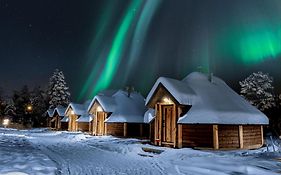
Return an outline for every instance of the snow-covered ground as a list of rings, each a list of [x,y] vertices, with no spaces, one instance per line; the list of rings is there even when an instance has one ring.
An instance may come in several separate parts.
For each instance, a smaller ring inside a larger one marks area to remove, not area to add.
[[[267,174],[277,174],[281,172],[281,155],[276,147],[277,152],[271,152],[271,147],[268,152],[266,147],[258,150],[244,151],[202,151],[185,148],[186,149],[180,149],[160,148],[145,144],[141,141],[136,139],[122,139],[108,136],[100,137],[95,137],[80,133],[58,132],[49,131],[45,129],[29,130],[24,130],[20,131],[16,130],[0,128],[0,174],[39,174],[72,174],[76,175],[81,174],[127,174],[131,175],[146,174],[151,174],[155,175],[162,174],[191,174],[189,175],[197,174],[201,175],[210,174],[222,175],[229,174],[233,175],[244,174],[266,175]],[[144,152],[142,148],[148,148],[161,150],[164,151],[160,154]]]

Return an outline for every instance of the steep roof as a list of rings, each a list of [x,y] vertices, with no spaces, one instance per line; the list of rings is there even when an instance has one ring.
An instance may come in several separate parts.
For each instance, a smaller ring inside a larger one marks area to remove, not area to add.
[[[151,108],[150,108],[145,112],[144,117],[144,123],[150,123],[155,117],[155,110]]]
[[[59,106],[55,108],[54,113],[57,112],[60,117],[66,116],[65,115],[66,108],[61,106]]]
[[[71,108],[74,112],[76,115],[80,115],[87,114],[87,110],[89,105],[91,101],[89,100],[87,100],[84,104],[80,104],[71,102],[68,106],[66,110],[65,111],[65,115],[67,111]]]
[[[113,96],[101,95],[96,95],[90,104],[88,108],[88,110],[89,112],[92,106],[93,106],[95,101],[99,101],[98,102],[101,106],[105,112],[113,112],[116,105],[115,99],[113,98],[111,97]]]
[[[68,122],[69,120],[70,119],[66,116],[64,116],[61,120],[61,122]]]
[[[127,92],[120,90],[111,97],[115,100],[116,104],[116,105],[113,112],[112,113],[105,121],[106,122],[112,122],[110,123],[118,122],[137,123],[143,123],[143,117],[146,110],[144,97],[139,93],[135,92],[132,92],[129,98]]]
[[[92,115],[88,114],[84,114],[82,115],[75,121],[80,122],[88,122],[92,121],[93,117]]]
[[[105,112],[109,112],[112,114],[104,121],[107,122],[113,122],[111,123],[118,122],[139,123],[143,123],[143,116],[145,112],[146,108],[144,102],[145,102],[144,98],[141,94],[136,92],[132,92],[128,98],[128,92],[121,90],[117,90],[113,95],[107,94],[106,95],[100,94],[95,97],[92,101],[90,107],[89,105],[88,112],[96,100],[99,103]]]
[[[54,113],[54,109],[48,109],[47,112],[48,117],[53,117]]]
[[[146,105],[147,105],[159,85],[162,84],[171,94],[177,101],[179,103],[185,105],[190,105],[195,98],[196,95],[194,91],[183,82],[178,80],[173,79],[164,77],[160,77],[156,82],[149,93],[146,99]]]
[[[160,78],[158,80],[153,87],[158,86],[159,82],[169,91],[180,104],[187,105],[191,105],[190,110],[183,116],[179,118],[178,123],[184,123],[197,124],[195,123],[208,124],[210,123],[215,124],[268,124],[268,119],[265,115],[239,95],[230,88],[224,81],[217,77],[213,76],[211,81],[209,81],[208,76],[204,74],[197,72],[193,72],[186,77],[181,81],[170,81],[173,85],[166,82],[166,79]],[[145,104],[147,104],[154,93],[157,87],[151,90],[147,99]],[[182,89],[180,91],[177,89]]]

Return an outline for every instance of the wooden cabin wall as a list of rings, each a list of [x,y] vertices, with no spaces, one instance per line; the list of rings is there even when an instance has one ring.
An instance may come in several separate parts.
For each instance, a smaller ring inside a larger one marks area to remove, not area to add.
[[[89,131],[89,122],[78,122],[78,131]]]
[[[244,125],[243,128],[243,139],[244,147],[246,148],[255,147],[259,147],[263,144],[262,137],[263,137],[262,130],[260,125]]]
[[[143,137],[148,138],[149,134],[149,125],[147,124],[140,123],[142,124],[136,123],[127,123],[127,136],[130,137]]]
[[[50,127],[53,128],[57,127],[56,126],[56,120],[54,120],[49,123],[51,123]],[[52,117],[52,119],[53,119],[53,118]]]
[[[132,123],[128,123],[127,126],[127,136],[130,137],[137,137],[141,136],[140,130],[140,126],[141,124]]]
[[[149,132],[149,135],[151,143],[154,143],[155,139],[155,120],[151,121],[151,123],[149,125],[149,130],[150,128]]]
[[[106,131],[107,135],[118,136],[124,136],[124,123],[106,123]]]
[[[239,126],[237,125],[220,125],[218,126],[219,148],[238,148],[240,147],[239,142]]]
[[[92,135],[96,135],[96,124],[97,116],[96,118],[95,116],[91,122],[91,131],[90,131]]]
[[[150,128],[149,124],[142,124],[143,128],[143,130],[142,128],[143,132],[142,137],[147,138],[148,140],[149,136],[149,132]]]
[[[67,130],[68,128],[68,122],[61,122],[61,130]]]
[[[207,147],[212,148],[213,146],[213,129],[212,125],[191,125],[183,124],[182,127],[182,141],[183,147]]]

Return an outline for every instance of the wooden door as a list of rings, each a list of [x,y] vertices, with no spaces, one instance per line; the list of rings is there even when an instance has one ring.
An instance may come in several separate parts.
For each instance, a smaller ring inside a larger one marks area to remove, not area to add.
[[[104,135],[104,112],[97,112],[97,135]]]
[[[174,135],[172,134],[176,134],[172,131],[174,131],[176,124],[175,116],[173,114],[173,105],[163,105],[162,108],[162,126],[161,130],[162,130],[161,138],[162,142],[167,143],[171,143],[175,142],[173,141]]]

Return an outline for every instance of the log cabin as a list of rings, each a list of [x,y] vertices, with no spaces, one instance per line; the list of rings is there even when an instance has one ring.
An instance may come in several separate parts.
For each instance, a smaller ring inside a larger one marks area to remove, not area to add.
[[[47,127],[51,128],[55,128],[55,124],[53,116],[54,116],[54,109],[49,109],[46,111],[47,121]]]
[[[68,118],[68,131],[76,132],[77,131],[88,131],[89,129],[89,122],[85,123],[86,122],[78,122],[78,119],[82,116],[88,115],[87,110],[90,103],[90,101],[86,101],[84,104],[70,103],[67,108],[65,112],[65,114]]]
[[[61,106],[59,106],[54,109],[53,119],[54,117],[55,129],[58,130],[67,130],[68,123],[63,120],[62,122],[62,120],[65,116],[66,118],[65,114],[66,108]]]
[[[94,116],[94,117],[90,125],[91,127],[91,133],[94,135],[110,135],[122,137],[144,137],[149,135],[145,132],[148,125],[144,124],[143,117],[146,108],[144,104],[145,100],[141,94],[136,92],[131,92],[129,95],[127,91],[120,90],[112,95],[99,94],[93,99],[89,107],[88,112]]]
[[[169,78],[161,77],[157,80],[147,97],[146,104],[149,109],[145,114],[144,121],[150,124],[150,140],[155,145],[172,147],[176,148],[189,147],[216,149],[253,149],[261,147],[264,143],[263,132],[263,126],[268,124],[268,118],[256,108],[235,92],[220,78],[210,75],[210,76],[197,72],[193,72],[182,80],[178,80]]]
[[[76,120],[77,124],[78,129],[77,127],[77,129],[78,131],[89,132],[90,125],[89,125],[93,118],[92,115],[91,115],[87,113],[86,113],[82,115]]]

